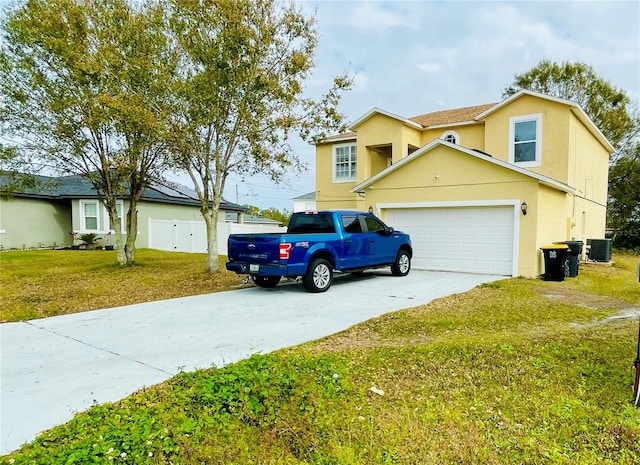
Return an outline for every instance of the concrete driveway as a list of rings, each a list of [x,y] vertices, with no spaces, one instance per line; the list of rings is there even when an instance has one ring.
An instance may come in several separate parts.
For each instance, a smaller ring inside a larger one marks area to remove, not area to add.
[[[0,324],[1,363],[0,402],[0,454],[6,454],[33,440],[38,433],[67,421],[93,404],[118,400],[143,387],[162,382],[178,372],[224,365],[247,357],[255,353],[264,353],[331,335],[355,324],[391,311],[420,305],[440,297],[469,290],[479,284],[502,278],[497,276],[414,271],[406,277],[394,277],[385,271],[369,272],[360,277],[348,275],[336,277],[333,286],[324,294],[309,294],[297,283],[285,283],[273,289],[252,288],[134,305],[37,320]]]

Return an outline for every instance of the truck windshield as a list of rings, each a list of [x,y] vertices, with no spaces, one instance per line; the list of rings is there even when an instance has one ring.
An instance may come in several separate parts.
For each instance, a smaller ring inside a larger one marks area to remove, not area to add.
[[[291,219],[288,228],[288,233],[335,233],[335,228],[331,214],[294,214]]]

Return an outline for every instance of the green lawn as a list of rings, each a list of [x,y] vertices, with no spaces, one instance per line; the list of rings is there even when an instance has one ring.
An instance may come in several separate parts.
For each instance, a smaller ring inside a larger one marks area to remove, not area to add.
[[[2,307],[1,322],[26,320],[163,299],[208,293],[231,289],[241,285],[242,278],[235,274],[225,271],[211,275],[205,271],[206,255],[159,251],[146,249],[136,251],[137,265],[126,267],[118,265],[115,251],[95,250],[63,250],[0,252],[0,274]],[[226,257],[220,257],[220,269],[224,270]]]
[[[635,272],[639,257],[615,255],[615,266],[581,265],[579,276],[560,283],[518,278],[482,285],[468,292],[376,318],[331,337],[267,355],[259,355],[230,366],[179,374],[167,382],[140,391],[116,403],[96,406],[66,424],[48,431],[13,455],[0,457],[0,464],[122,463],[139,464],[629,464],[640,464],[640,411],[631,404],[638,326],[638,319],[605,319],[639,306],[640,286]]]

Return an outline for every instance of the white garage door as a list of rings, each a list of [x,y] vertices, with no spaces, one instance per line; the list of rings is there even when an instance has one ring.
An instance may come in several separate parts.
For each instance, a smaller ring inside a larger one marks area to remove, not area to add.
[[[416,269],[494,274],[511,276],[513,272],[514,228],[514,206],[493,207],[420,208],[383,210],[385,222],[394,228],[410,234],[414,252],[411,266]]]

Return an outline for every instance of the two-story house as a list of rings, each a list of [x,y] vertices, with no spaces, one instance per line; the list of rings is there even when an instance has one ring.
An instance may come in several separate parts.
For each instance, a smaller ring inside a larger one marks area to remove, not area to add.
[[[554,242],[604,237],[606,213],[609,156],[615,150],[582,109],[572,102],[524,90],[500,102],[433,113],[407,118],[375,108],[350,124],[350,132],[327,138],[316,146],[316,201],[318,209],[350,208],[375,211],[388,225],[411,234],[414,249],[412,267],[419,269],[489,273],[510,276],[536,276],[545,271],[540,247]]]

